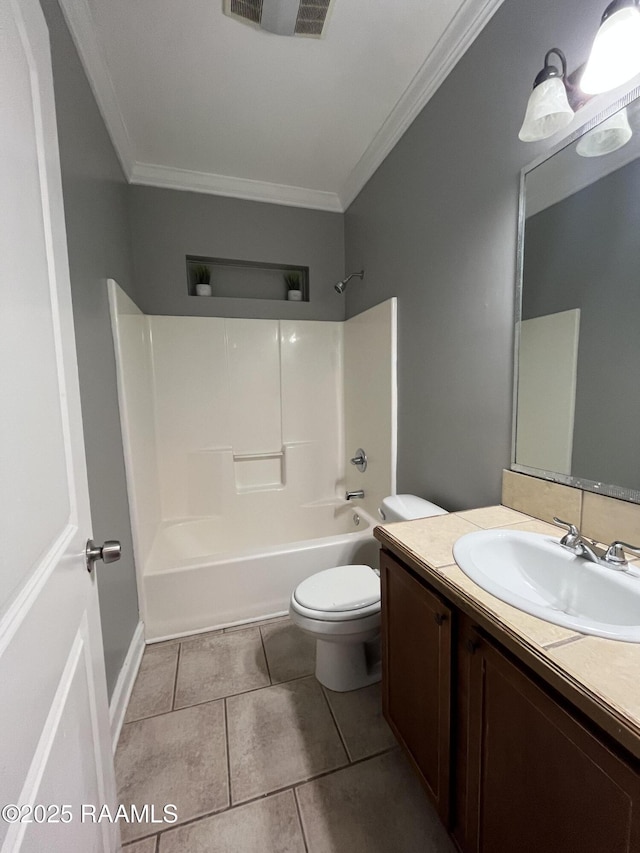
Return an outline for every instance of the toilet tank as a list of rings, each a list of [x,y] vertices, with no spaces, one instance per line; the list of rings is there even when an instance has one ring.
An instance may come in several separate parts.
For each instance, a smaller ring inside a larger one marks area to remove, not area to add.
[[[406,521],[415,519],[447,514],[446,510],[433,503],[414,495],[408,494],[400,494],[386,497],[377,511],[384,522]]]

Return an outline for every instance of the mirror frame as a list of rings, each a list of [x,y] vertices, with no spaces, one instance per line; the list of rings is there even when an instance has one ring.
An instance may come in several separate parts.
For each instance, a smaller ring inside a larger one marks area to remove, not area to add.
[[[545,480],[640,504],[640,490],[604,483],[570,475],[530,467],[516,463],[516,439],[519,363],[520,325],[522,318],[522,307],[524,260],[524,243],[526,219],[526,207],[525,186],[526,178],[529,173],[621,109],[640,98],[640,86],[637,86],[599,112],[589,120],[522,169],[520,173],[518,208],[518,231],[515,304],[512,415],[512,430],[511,471],[531,475]]]

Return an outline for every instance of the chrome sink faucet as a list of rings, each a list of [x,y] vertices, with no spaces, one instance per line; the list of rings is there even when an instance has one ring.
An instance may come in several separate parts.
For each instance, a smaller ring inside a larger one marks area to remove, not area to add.
[[[624,552],[625,550],[640,554],[640,548],[618,540],[613,541],[606,549],[599,548],[593,541],[590,543],[584,539],[577,527],[573,524],[554,517],[553,519],[555,523],[568,528],[568,532],[562,537],[559,544],[574,554],[594,563],[614,570],[625,571],[628,565]]]
[[[362,499],[365,495],[363,490],[357,490],[355,491],[347,491],[345,494],[345,499],[348,501],[355,499]]]

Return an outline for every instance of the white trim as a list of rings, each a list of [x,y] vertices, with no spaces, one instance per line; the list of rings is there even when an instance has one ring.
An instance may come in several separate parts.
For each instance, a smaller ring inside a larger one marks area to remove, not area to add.
[[[505,0],[487,0],[480,4],[475,0],[465,0],[413,79],[348,177],[339,195],[345,211],[400,139],[501,5]]]
[[[20,793],[16,800],[21,804],[32,806],[36,800],[53,746],[60,729],[62,718],[65,711],[74,677],[82,660],[83,652],[86,654],[85,636],[81,627],[73,642],[43,727]],[[26,832],[28,822],[16,821],[9,826],[2,848],[2,853],[9,853],[20,848]]]
[[[68,522],[10,604],[5,613],[0,616],[0,657],[4,654],[13,638],[35,604],[38,597],[43,590],[45,585],[60,562],[72,547],[73,540],[78,531],[78,525]]]
[[[97,29],[88,4],[85,0],[59,0],[59,2],[101,114],[127,180],[130,181],[133,162],[133,149],[130,136],[116,96],[115,88],[97,34]]]
[[[131,694],[145,648],[144,629],[144,623],[140,620],[133,635],[126,657],[119,674],[111,699],[109,711],[112,739],[112,747],[115,752]]]
[[[337,212],[344,212],[339,197],[336,193],[301,187],[278,184],[228,176],[135,162],[131,171],[130,182],[134,184],[198,192],[262,202]]]
[[[163,635],[157,638],[150,638],[147,644],[151,645],[168,641],[177,640],[189,637],[195,637],[201,634],[216,632],[231,628],[249,627],[255,623],[260,623],[284,617],[288,615],[288,610],[283,610],[259,616],[253,616],[249,618],[226,623],[222,623],[195,630],[189,630]]]

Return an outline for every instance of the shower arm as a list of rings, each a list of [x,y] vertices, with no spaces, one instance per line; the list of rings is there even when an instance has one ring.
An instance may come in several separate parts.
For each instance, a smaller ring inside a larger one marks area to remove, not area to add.
[[[348,282],[354,277],[358,277],[362,280],[364,277],[364,269],[359,272],[355,273],[349,275],[344,279],[337,283],[334,288],[338,293],[342,293],[344,290]]]

